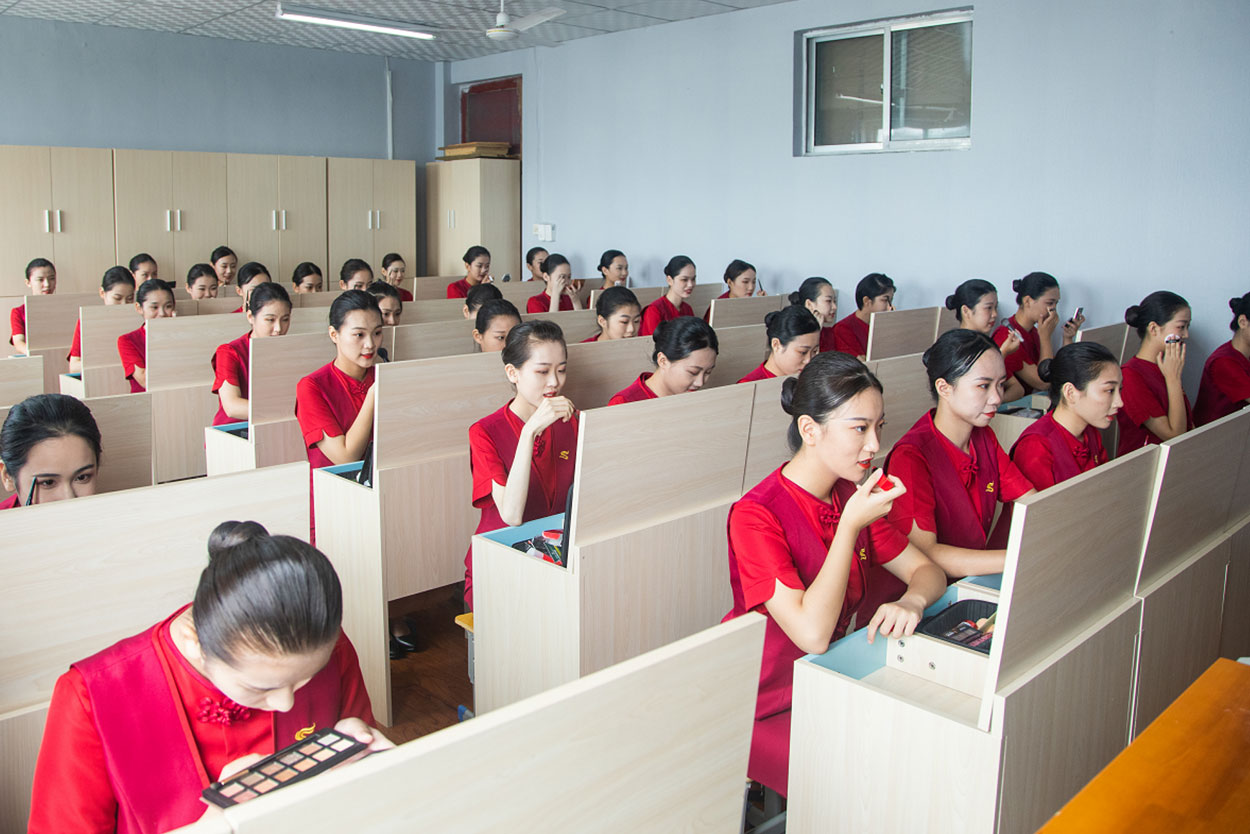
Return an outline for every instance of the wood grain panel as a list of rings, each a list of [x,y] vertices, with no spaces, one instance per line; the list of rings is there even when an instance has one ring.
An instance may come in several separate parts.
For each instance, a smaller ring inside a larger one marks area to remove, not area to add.
[[[33,776],[48,711],[46,703],[0,715],[0,748],[6,752],[0,768],[0,829],[16,832],[26,830],[29,816]]]
[[[218,399],[210,390],[210,385],[150,390],[152,398],[153,426],[153,456],[156,481],[160,483],[205,475],[207,470],[203,439],[200,428],[210,425],[219,405]]]
[[[34,395],[44,393],[43,357],[37,355],[32,357],[7,357],[0,360],[0,406],[12,406]]]
[[[929,387],[927,373],[919,354],[882,359],[875,367],[869,365],[883,385],[884,412],[886,423],[881,433],[881,453],[886,453],[934,404]]]
[[[182,285],[192,264],[208,262],[213,249],[228,238],[227,207],[227,171],[226,154],[209,152],[172,152],[171,157],[172,172],[171,203],[175,212],[174,261],[171,265],[160,262],[164,278]]]
[[[477,352],[477,346],[472,337],[474,326],[473,320],[463,319],[402,325],[395,329],[395,352],[392,358],[396,362]]]
[[[376,474],[382,524],[381,540],[386,572],[385,586],[388,601],[460,582],[464,577],[464,557],[480,517],[480,511],[471,505],[472,482],[466,445],[465,450],[448,456],[380,470]]]
[[[325,332],[295,335],[289,334],[279,339],[257,339],[251,348],[249,374],[249,421],[252,425],[293,419],[297,384],[300,379],[335,359],[336,348]]]
[[[1234,529],[1229,541],[1229,562],[1226,580],[1222,613],[1220,655],[1232,659],[1250,656],[1250,518],[1243,519],[1242,525]]]
[[[140,252],[146,252],[155,258],[164,278],[180,283],[174,259],[174,233],[172,189],[172,153],[167,151],[117,149],[113,152],[115,227],[115,241],[119,262],[128,263],[130,258]]]
[[[1122,364],[1127,358],[1124,354],[1129,329],[1126,323],[1121,322],[1099,327],[1082,329],[1076,334],[1075,341],[1080,342],[1090,342],[1104,346],[1116,357],[1118,362]]]
[[[924,308],[873,313],[870,318],[867,347],[868,362],[925,352],[935,340],[942,307],[928,307]]]
[[[380,264],[374,264],[373,221],[370,213],[374,207],[374,191],[373,160],[348,158],[329,158],[327,170],[328,233],[328,263],[318,263],[324,270],[326,289],[337,289],[339,269],[346,260],[354,257],[363,258],[377,269]],[[283,280],[290,278],[288,274],[283,276]]]
[[[236,252],[241,266],[248,261],[259,261],[274,270],[279,262],[279,239],[274,212],[279,209],[278,172],[278,157],[269,155],[243,154],[229,153],[227,158],[227,238],[229,246]]]
[[[270,276],[279,281],[288,281],[296,266],[303,261],[310,261],[319,265],[327,262],[327,210],[326,157],[281,156],[278,160],[279,255],[276,261],[265,263],[272,270],[277,271]],[[362,256],[369,259],[371,251]]]
[[[767,339],[764,324],[753,325],[725,328],[717,331],[719,349],[715,370],[708,379],[707,387],[715,387],[736,384],[742,377],[749,373],[765,360]]]
[[[759,296],[748,298],[715,298],[710,302],[711,314],[709,323],[716,330],[727,327],[762,324],[768,313],[781,310],[788,303],[784,296]]]
[[[99,306],[100,300],[96,293],[67,292],[62,294],[46,295],[34,295],[26,297],[27,344],[32,351],[53,348],[64,348],[68,352],[81,307]]]
[[[113,198],[113,151],[108,148],[78,148],[50,147],[51,162],[52,209],[60,214],[59,230],[53,236],[54,254],[52,258],[57,267],[59,289],[63,292],[90,292],[98,288],[104,268],[116,262],[115,225]]]
[[[656,370],[650,359],[654,344],[650,338],[634,338],[630,339],[568,345],[568,362],[569,372],[563,392],[581,410],[604,407],[611,397],[634,382],[641,373]]]
[[[746,461],[742,486],[742,494],[747,492],[774,470],[788,461],[792,457],[787,440],[787,433],[793,419],[780,407],[780,393],[784,377],[749,383],[755,388]]]
[[[0,146],[0,180],[4,183],[5,199],[0,201],[0,256],[8,267],[0,275],[0,293],[8,295],[23,295],[28,291],[22,267],[36,257],[54,258],[52,225],[47,212],[53,208],[51,186],[51,159],[48,147],[22,146]]]
[[[380,269],[382,260],[387,253],[394,252],[400,254],[408,268],[415,271],[418,267],[416,224],[416,178],[415,161],[401,160],[372,160],[373,196],[373,208],[379,212],[373,238],[372,261],[375,270]]]
[[[142,315],[132,306],[128,305],[84,307],[80,310],[81,331],[80,335],[83,367],[83,385],[87,397],[119,395],[129,393],[130,387],[124,375],[116,342],[120,336],[134,330],[143,323]]]

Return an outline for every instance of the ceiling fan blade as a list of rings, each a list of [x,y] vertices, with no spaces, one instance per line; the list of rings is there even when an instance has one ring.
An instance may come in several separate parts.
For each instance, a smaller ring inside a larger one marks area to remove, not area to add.
[[[512,21],[510,28],[520,31],[525,31],[541,24],[547,22],[565,14],[566,10],[556,7],[548,7],[537,12]]]

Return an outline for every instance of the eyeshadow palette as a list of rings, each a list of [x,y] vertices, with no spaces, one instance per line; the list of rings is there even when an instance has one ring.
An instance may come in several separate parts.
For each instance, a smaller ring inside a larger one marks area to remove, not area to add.
[[[213,783],[201,793],[203,800],[219,807],[227,808],[272,792],[284,786],[308,778],[340,764],[366,748],[366,744],[332,729],[327,729],[318,732],[262,760],[225,780]]]

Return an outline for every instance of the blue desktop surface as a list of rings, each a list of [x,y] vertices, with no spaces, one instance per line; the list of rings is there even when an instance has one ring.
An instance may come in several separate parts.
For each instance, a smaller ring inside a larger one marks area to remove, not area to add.
[[[516,527],[507,527],[480,534],[490,540],[511,547],[514,543],[541,535],[545,530],[559,530],[563,528],[564,520],[564,513],[554,515],[526,522]]]

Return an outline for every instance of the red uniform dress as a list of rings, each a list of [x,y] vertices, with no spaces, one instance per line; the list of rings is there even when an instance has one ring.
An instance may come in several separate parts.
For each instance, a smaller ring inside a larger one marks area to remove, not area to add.
[[[526,307],[526,312],[530,314],[542,314],[550,312],[551,297],[546,289],[544,291],[528,299]],[[563,311],[574,309],[571,298],[567,295],[562,295],[559,301],[558,310]]]
[[[811,585],[825,561],[839,521],[841,510],[856,488],[846,480],[836,481],[831,503],[823,502],[783,476],[779,467],[732,506],[728,520],[729,562],[733,607],[726,620],[754,610],[766,615],[767,620],[748,776],[785,795],[788,771],[793,662],[806,653],[794,644],[767,611],[764,603],[773,597],[776,581],[799,591]],[[843,637],[856,610],[869,611],[863,604],[871,574],[907,548],[907,538],[882,518],[862,530],[857,537],[841,613],[830,641]]]
[[[746,375],[737,382],[741,383],[750,382],[767,379],[775,378],[777,376],[766,368],[766,363],[760,363],[762,364]]]
[[[131,393],[142,392],[147,389],[133,378],[136,367],[146,369],[146,336],[145,325],[141,326],[135,330],[118,337],[117,345],[125,376],[130,381]]]
[[[836,343],[837,338],[834,326],[822,326],[820,333],[819,352],[823,353],[837,350]]]
[[[1124,404],[1116,416],[1119,429],[1117,457],[1144,446],[1161,443],[1161,439],[1144,425],[1151,418],[1167,416],[1168,402],[1166,383],[1161,371],[1155,363],[1134,356],[1122,366],[1123,381],[1121,395]],[[1183,396],[1186,414],[1186,431],[1195,427],[1189,399]]]
[[[706,322],[710,322],[710,314],[712,309],[712,305],[710,303],[708,308],[703,315],[703,320]],[[731,292],[727,291],[716,297],[718,300],[728,298]]]
[[[1201,426],[1241,409],[1250,397],[1250,359],[1236,349],[1230,341],[1217,348],[1205,362],[1195,409],[1195,423]]]
[[[362,381],[357,381],[341,371],[331,362],[300,380],[297,385],[295,414],[303,435],[310,467],[310,535],[315,536],[315,506],[312,490],[312,470],[333,465],[332,461],[315,445],[326,437],[345,436],[359,414],[374,379],[375,369],[370,367]]]
[[[14,342],[14,336],[26,336],[26,320],[25,307],[24,302],[12,308],[10,315],[10,320],[11,336],[9,342],[12,346]]]
[[[466,298],[469,290],[473,285],[468,282],[467,278],[464,278],[448,284],[446,290],[446,297],[450,299],[453,298]]]
[[[414,300],[414,297],[412,293],[406,289],[401,287],[397,288],[400,296],[401,302],[410,302]]]
[[[0,502],[0,510],[9,509],[17,507],[19,497],[16,493],[10,496],[2,502]]]
[[[66,359],[81,358],[81,318],[76,324],[75,330],[72,339],[70,350]]]
[[[220,390],[223,384],[230,384],[238,387],[243,397],[247,398],[249,394],[248,374],[250,359],[250,345],[251,333],[249,332],[233,341],[219,346],[210,362],[215,372],[215,377],[212,392],[219,395],[219,407],[211,425],[221,425],[237,421],[226,413],[224,407],[220,402]]]
[[[852,313],[838,322],[832,327],[834,344],[834,349],[855,356],[865,356],[867,352],[867,346],[869,331],[869,324],[861,320],[856,313]]]
[[[586,339],[582,340],[582,343],[597,342],[602,334],[602,332],[594,335]]]
[[[1011,449],[1010,456],[1017,467],[1028,479],[1039,492],[1107,462],[1107,454],[1101,442],[1100,432],[1092,426],[1087,426],[1079,439],[1055,420],[1052,411],[1036,421],[1023,432]]]
[[[506,485],[524,423],[510,408],[510,403],[473,424],[469,431],[473,505],[482,512],[475,534],[494,531],[508,526],[501,517],[493,498],[493,484]],[[539,434],[534,440],[528,493],[522,521],[529,521],[564,512],[575,469],[578,429],[578,420],[574,418],[566,422],[558,421]],[[465,556],[465,601],[472,611],[472,546]]]
[[[341,632],[328,664],[295,693],[293,708],[286,714],[246,708],[231,701],[190,665],[171,640],[169,624],[176,615],[73,666],[56,681],[34,777],[29,832],[160,832],[192,823],[205,811],[199,795],[230,761],[251,753],[269,755],[313,731],[331,727],[344,717],[357,717],[372,726],[373,716],[353,646]]]
[[[644,336],[651,335],[661,322],[675,319],[681,316],[694,316],[693,310],[687,302],[683,301],[679,308],[674,306],[665,295],[648,305],[642,315],[639,335]]]
[[[652,376],[652,372],[644,372],[629,386],[611,397],[608,402],[608,406],[657,398],[659,396],[644,383]]]
[[[1036,366],[1040,360],[1040,337],[1036,327],[1025,329],[1014,314],[1011,318],[1012,326],[1021,337],[1021,346],[1011,354],[1004,357],[1008,378],[1014,376],[1026,365]],[[993,341],[1000,347],[1007,341],[1009,334],[1006,326],[1000,325],[992,334]],[[1025,385],[1027,391],[1030,387]]]

